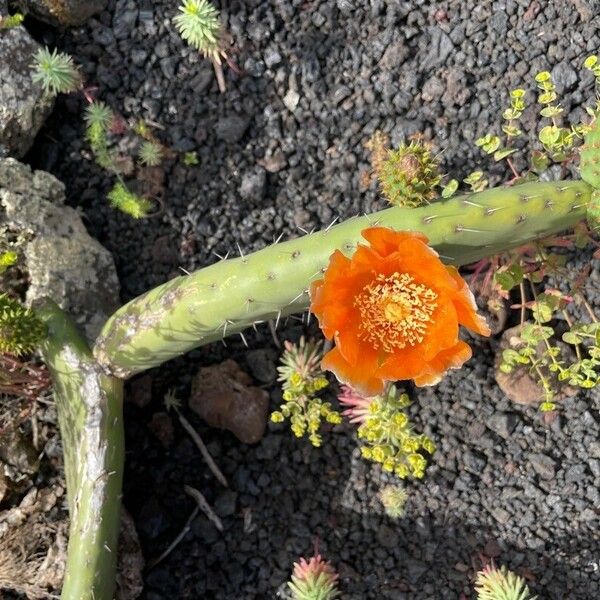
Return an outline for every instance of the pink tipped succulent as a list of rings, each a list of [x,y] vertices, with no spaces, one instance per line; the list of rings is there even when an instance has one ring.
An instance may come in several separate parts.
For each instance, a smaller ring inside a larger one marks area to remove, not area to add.
[[[288,585],[292,593],[293,600],[332,600],[339,597],[340,593],[337,587],[337,582],[338,576],[334,569],[328,561],[324,561],[319,554],[316,554],[307,561],[305,558],[300,558],[299,562],[295,563],[291,580]]]
[[[342,414],[347,417],[351,423],[364,423],[370,414],[369,407],[374,398],[372,397],[367,398],[363,396],[348,385],[342,385],[340,394],[338,396],[339,402],[344,406],[349,407]]]

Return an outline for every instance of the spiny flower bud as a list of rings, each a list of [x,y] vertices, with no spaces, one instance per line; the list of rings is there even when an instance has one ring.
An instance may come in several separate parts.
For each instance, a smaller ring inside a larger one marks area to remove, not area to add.
[[[408,145],[402,144],[397,150],[389,150],[386,159],[381,162],[377,171],[377,175],[383,194],[390,204],[397,206],[414,207],[424,204],[434,199],[439,195],[436,189],[441,180],[438,161],[431,154],[430,150],[421,142],[412,142]]]

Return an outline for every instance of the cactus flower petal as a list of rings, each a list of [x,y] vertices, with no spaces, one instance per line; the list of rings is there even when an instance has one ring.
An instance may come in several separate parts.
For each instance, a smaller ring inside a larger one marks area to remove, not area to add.
[[[413,379],[416,385],[432,385],[438,382],[448,369],[460,367],[471,355],[470,347],[458,337],[460,324],[482,335],[489,335],[490,331],[483,317],[478,314],[473,295],[454,267],[445,266],[434,251],[427,244],[427,239],[422,233],[398,232],[383,227],[372,227],[361,233],[370,245],[360,245],[350,259],[338,251],[334,252],[322,279],[311,285],[311,310],[317,316],[324,335],[337,344],[324,358],[323,368],[333,371],[341,382],[352,386],[366,396],[373,396],[382,392],[387,381]]]

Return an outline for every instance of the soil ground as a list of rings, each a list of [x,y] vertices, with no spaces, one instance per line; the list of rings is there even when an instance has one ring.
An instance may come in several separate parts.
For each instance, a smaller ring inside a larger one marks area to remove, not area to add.
[[[69,202],[84,212],[90,230],[115,256],[125,301],[178,273],[212,263],[216,253],[256,250],[283,234],[289,236],[384,206],[374,186],[363,190],[360,175],[369,167],[365,141],[378,128],[388,133],[395,145],[418,131],[436,144],[444,169],[459,180],[482,163],[494,182],[505,172],[483,158],[473,142],[481,134],[498,131],[510,88],[533,89],[535,72],[552,70],[565,112],[575,122],[594,94],[592,77],[580,67],[587,55],[600,49],[598,1],[472,0],[447,2],[360,0],[256,0],[220,2],[225,28],[232,35],[231,58],[245,74],[226,70],[227,93],[219,94],[210,64],[184,45],[172,26],[176,4],[160,0],[110,0],[108,9],[86,25],[63,33],[40,28],[38,38],[71,53],[100,98],[130,122],[141,118],[160,124],[157,136],[176,151],[197,151],[201,164],[189,168],[180,156],[164,163],[164,214],[138,223],[109,208],[104,196],[114,181],[92,162],[83,135],[83,100],[62,98],[30,157],[36,167],[51,171],[67,183]],[[315,536],[340,573],[344,599],[471,599],[474,568],[483,553],[527,576],[541,599],[589,600],[600,597],[598,394],[582,394],[564,401],[559,418],[547,429],[535,409],[510,404],[494,383],[492,364],[497,341],[474,340],[475,359],[435,388],[412,392],[415,425],[434,437],[440,447],[423,483],[410,484],[407,517],[395,523],[384,516],[375,495],[387,476],[359,459],[351,430],[342,426],[326,436],[322,449],[313,449],[280,426],[273,426],[257,446],[244,446],[229,434],[209,429],[188,413],[231,483],[229,491],[219,486],[178,424],[174,442],[165,449],[148,426],[169,387],[185,400],[195,369],[232,356],[270,390],[274,408],[281,396],[273,377],[277,354],[267,328],[248,334],[248,349],[237,339],[203,348],[131,382],[130,395],[152,395],[148,406],[126,405],[128,453],[124,503],[134,517],[147,560],[159,555],[184,526],[194,504],[183,492],[184,483],[199,488],[222,517],[225,529],[221,535],[204,517],[198,517],[176,551],[146,575],[145,599],[255,600],[274,597],[289,574],[294,559],[311,552]],[[533,140],[537,118],[535,107],[525,112],[522,127]],[[292,320],[278,335],[297,338],[307,328]],[[596,262],[588,287],[592,297],[600,275]]]

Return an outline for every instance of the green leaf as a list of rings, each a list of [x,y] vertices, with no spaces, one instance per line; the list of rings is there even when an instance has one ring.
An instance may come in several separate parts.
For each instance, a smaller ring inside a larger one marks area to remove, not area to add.
[[[532,309],[536,321],[543,323],[547,322],[551,320],[553,316],[553,309],[547,304],[542,301],[534,302]]]
[[[586,58],[586,59],[583,64],[583,65],[586,69],[591,70],[595,67],[598,62],[598,57],[595,55],[591,55]]]
[[[486,153],[491,154],[495,152],[500,146],[501,142],[500,138],[498,136],[494,136],[488,133],[487,135],[477,139],[475,143],[477,147],[481,147]]]
[[[522,131],[516,127],[511,125],[503,125],[502,128],[503,132],[510,137],[517,137],[517,136],[521,135]]]
[[[526,342],[532,345],[536,345],[543,341],[551,338],[554,333],[553,328],[536,324],[526,324],[523,328],[521,334],[521,338]]]
[[[503,351],[502,356],[503,361],[507,366],[511,366],[515,364],[521,363],[521,357],[518,352],[510,348]]]
[[[505,148],[503,149],[497,150],[494,154],[494,159],[495,161],[499,161],[516,152],[516,149],[511,149]]]
[[[565,332],[562,336],[562,339],[565,343],[574,345],[579,344],[583,342],[583,339],[574,332],[570,331],[567,331],[569,332]]]
[[[443,188],[441,194],[443,198],[448,198],[452,196],[458,190],[459,182],[455,179],[451,179]]]
[[[548,82],[546,81],[551,81],[551,76],[550,72],[546,71],[541,71],[543,72],[538,72],[535,77],[535,81],[539,83]]]
[[[538,103],[543,104],[549,104],[553,102],[557,99],[557,95],[555,91],[553,90],[548,90],[550,91],[546,91],[538,96]]]
[[[515,263],[505,268],[498,270],[494,275],[494,280],[503,290],[508,291],[520,284],[523,279],[523,271],[520,265]]]
[[[551,118],[557,116],[563,112],[563,109],[559,107],[555,106],[547,106],[540,110],[540,115],[544,117]]]
[[[532,152],[531,159],[532,168],[537,174],[541,173],[547,169],[550,163],[549,157],[545,153],[536,150]]]
[[[541,142],[546,146],[553,146],[558,140],[560,136],[560,128],[554,125],[546,126],[540,131],[538,136]]]
[[[517,109],[513,107],[512,107],[505,110],[502,115],[504,119],[509,121],[518,119],[522,116],[522,111]]]

